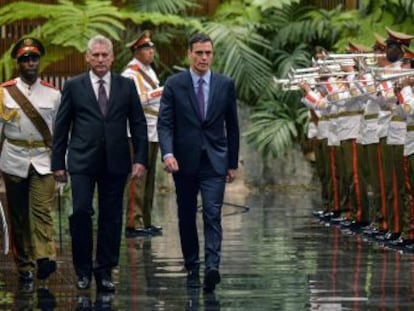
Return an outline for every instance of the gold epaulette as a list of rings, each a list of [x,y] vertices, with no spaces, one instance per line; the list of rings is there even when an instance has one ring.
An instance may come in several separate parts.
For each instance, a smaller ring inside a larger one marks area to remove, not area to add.
[[[5,102],[4,89],[3,87],[5,83],[0,86],[0,120],[7,122],[8,122],[17,117],[18,117],[18,113],[17,109],[10,109],[5,106]],[[14,85],[15,83],[13,84],[8,84],[10,87],[10,85]]]

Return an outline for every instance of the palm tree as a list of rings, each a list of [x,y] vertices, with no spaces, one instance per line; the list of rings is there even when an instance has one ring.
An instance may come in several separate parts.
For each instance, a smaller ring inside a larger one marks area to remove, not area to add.
[[[23,20],[32,19],[38,19],[43,22],[27,34],[41,38],[45,44],[48,52],[42,61],[42,69],[52,63],[65,58],[69,54],[76,52],[85,52],[88,39],[97,34],[104,34],[116,42],[125,39],[124,33],[126,28],[124,24],[128,22],[138,26],[145,22],[154,25],[172,25],[182,27],[201,27],[197,20],[173,14],[167,14],[194,5],[193,1],[185,0],[151,0],[151,5],[147,5],[148,11],[133,11],[116,7],[108,0],[86,0],[82,2],[65,0],[58,0],[58,4],[43,4],[35,2],[14,2],[0,8],[0,26]],[[5,80],[11,76],[14,64],[10,58],[10,48],[0,59],[0,80]],[[138,3],[148,3],[148,1],[134,1]],[[156,12],[151,9],[167,10]]]

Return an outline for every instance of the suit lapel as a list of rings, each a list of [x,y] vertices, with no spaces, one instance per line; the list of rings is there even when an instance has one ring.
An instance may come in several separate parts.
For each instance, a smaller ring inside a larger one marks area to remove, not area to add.
[[[119,80],[115,75],[114,73],[111,73],[111,84],[109,97],[107,111],[107,115],[114,103],[116,90],[118,90],[120,89],[118,85]]]
[[[84,89],[87,94],[91,99],[91,101],[95,102],[98,108],[98,103],[94,92],[89,73],[86,73],[83,78],[82,82]]]
[[[210,119],[215,109],[214,108],[214,103],[216,103],[215,97],[217,96],[218,88],[217,76],[211,72],[210,84],[209,89],[208,101],[207,105],[207,109],[206,120]]]

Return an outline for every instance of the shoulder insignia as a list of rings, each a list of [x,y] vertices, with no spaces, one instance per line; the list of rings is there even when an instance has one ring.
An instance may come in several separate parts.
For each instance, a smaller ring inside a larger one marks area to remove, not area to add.
[[[15,79],[11,80],[5,82],[1,84],[0,85],[0,86],[5,87],[12,86],[17,84],[17,80],[13,80]]]
[[[40,83],[45,86],[55,89],[57,89],[56,87],[47,81],[45,80],[41,80]]]
[[[139,71],[140,68],[139,65],[135,64],[130,66],[129,67],[129,68],[135,71]]]

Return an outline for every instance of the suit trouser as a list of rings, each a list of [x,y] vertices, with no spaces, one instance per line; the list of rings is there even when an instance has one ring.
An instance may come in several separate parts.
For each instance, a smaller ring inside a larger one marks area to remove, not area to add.
[[[54,233],[52,213],[52,207],[54,200],[55,186],[55,182],[51,174],[43,175],[38,174],[32,166],[29,168],[29,174],[27,178],[22,178],[7,174],[3,174],[6,190],[9,218],[11,226],[11,233],[13,254],[17,267],[20,272],[29,271],[33,270],[37,259],[47,258],[54,259],[56,256],[56,248],[54,238]]]
[[[387,220],[388,228],[391,232],[400,233],[402,230],[402,216],[404,208],[405,181],[404,180],[403,145],[389,145],[385,144],[382,151],[386,150],[383,154],[383,160],[384,182],[387,201]]]
[[[151,215],[153,207],[154,196],[155,190],[156,168],[158,157],[159,142],[150,142],[148,150],[148,169],[142,178],[133,180],[129,179],[127,187],[127,212],[126,227],[129,228],[136,228],[134,227],[145,228],[152,225],[152,220]]]
[[[221,215],[225,186],[226,176],[216,174],[205,152],[201,158],[201,163],[198,172],[191,175],[174,174],[174,179],[176,190],[180,238],[185,267],[188,270],[192,270],[199,269],[200,264],[199,253],[199,241],[196,222],[197,218],[197,196],[200,191],[201,195],[203,222],[204,223],[205,267],[206,271],[219,268],[222,237]]]
[[[112,270],[118,263],[121,238],[122,224],[122,214],[123,194],[126,181],[127,175],[114,175],[103,173],[97,176],[84,175],[71,173],[71,180],[73,207],[73,214],[69,217],[72,242],[72,252],[74,268],[78,276],[91,276],[93,268],[95,275],[110,276]],[[97,184],[98,200],[98,220],[97,231],[96,254],[94,262],[93,260],[93,230],[92,217],[94,214],[93,201],[95,186]]]

